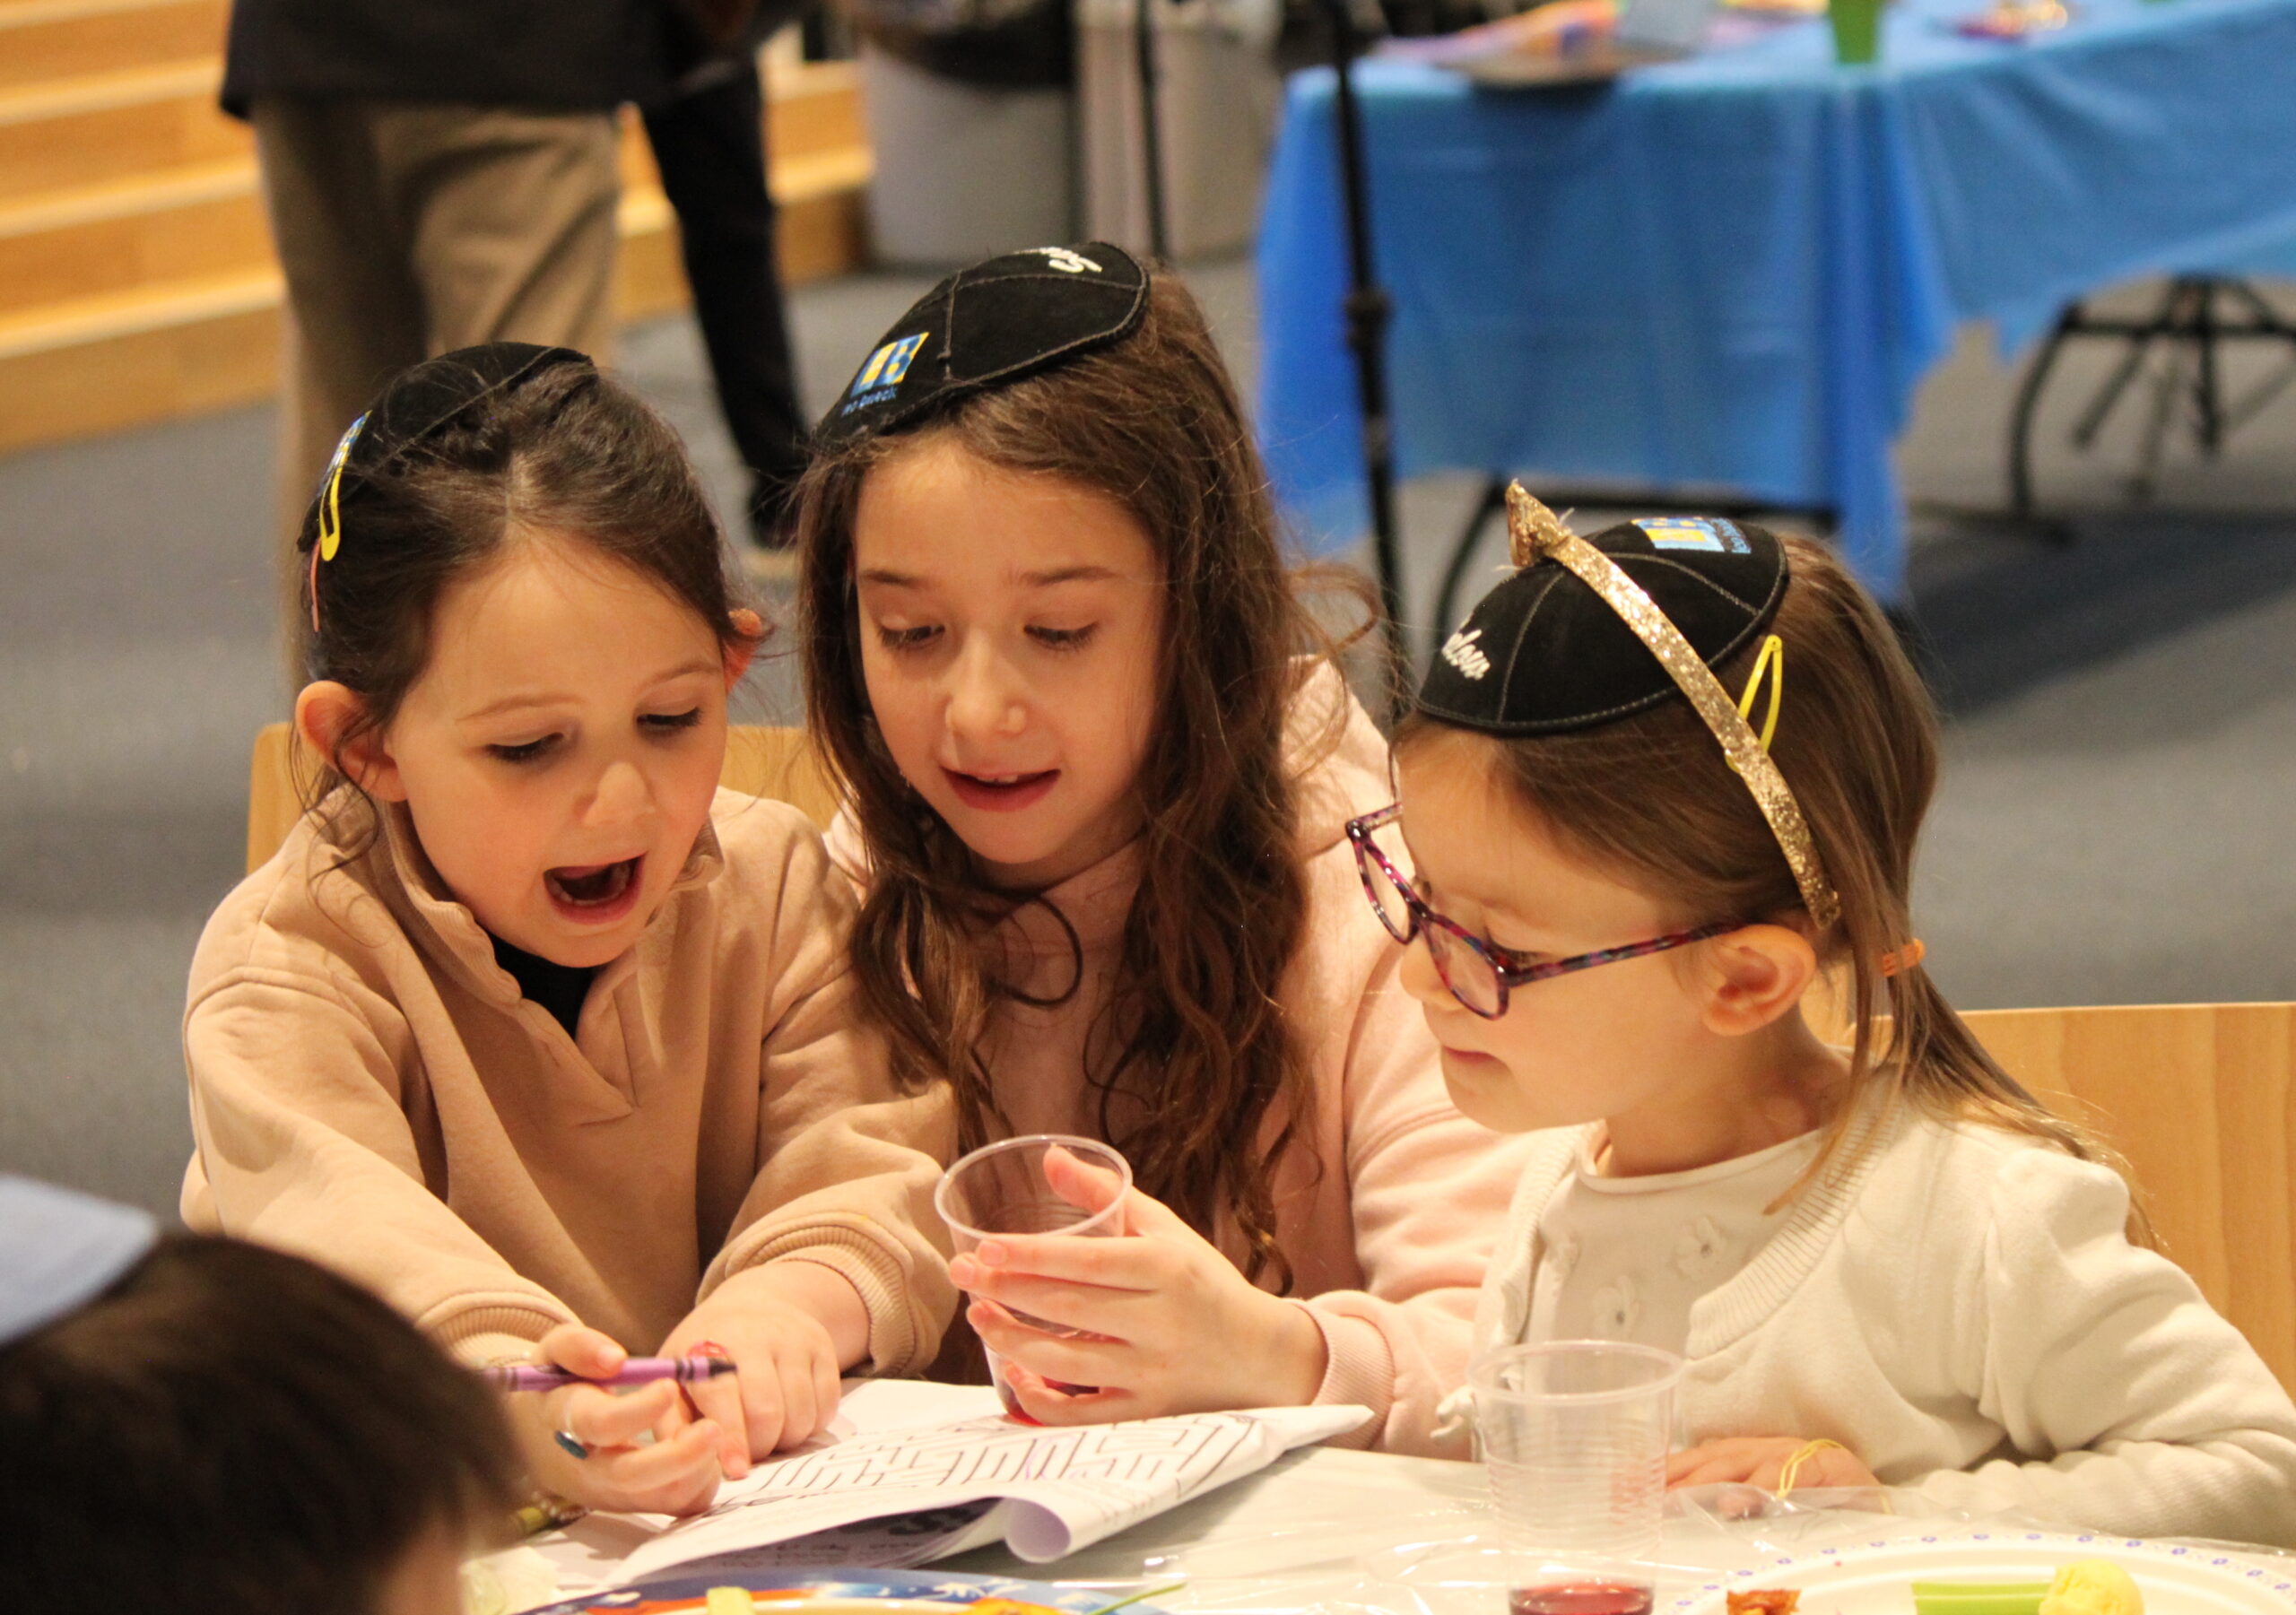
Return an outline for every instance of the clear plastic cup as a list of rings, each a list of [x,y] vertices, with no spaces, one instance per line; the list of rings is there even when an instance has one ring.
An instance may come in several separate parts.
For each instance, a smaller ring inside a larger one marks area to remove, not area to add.
[[[1680,1356],[1657,1348],[1608,1341],[1558,1341],[1503,1348],[1477,1361],[1469,1372],[1475,1421],[1509,1569],[1510,1615],[1648,1615],[1656,1589],[1650,1561],[1658,1544],[1665,1491],[1665,1463],[1673,1445],[1675,1393],[1685,1366]]]
[[[1129,1164],[1118,1151],[1098,1141],[1071,1135],[1033,1134],[991,1143],[961,1158],[946,1170],[935,1194],[935,1208],[949,1229],[956,1253],[970,1253],[989,1236],[1009,1234],[1112,1237],[1122,1228],[1122,1200],[1134,1183]],[[1091,1214],[1057,1194],[1044,1174],[1045,1159],[1055,1150],[1065,1151],[1086,1165],[1114,1173],[1120,1182],[1118,1195],[1100,1211]],[[1017,1419],[1029,1419],[1007,1384],[1003,1359],[991,1350],[987,1355],[993,1381],[1008,1412]],[[1074,1339],[1086,1333],[1007,1307],[1018,1321],[1051,1335]],[[1096,1387],[1047,1382],[1070,1394],[1088,1394]]]

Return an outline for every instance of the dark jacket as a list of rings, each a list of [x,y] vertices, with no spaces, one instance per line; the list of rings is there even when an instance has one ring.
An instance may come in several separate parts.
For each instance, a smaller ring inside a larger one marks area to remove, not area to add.
[[[222,100],[225,109],[241,117],[257,97],[352,97],[563,111],[607,110],[626,100],[654,99],[665,88],[665,44],[660,0],[235,0],[230,16]]]

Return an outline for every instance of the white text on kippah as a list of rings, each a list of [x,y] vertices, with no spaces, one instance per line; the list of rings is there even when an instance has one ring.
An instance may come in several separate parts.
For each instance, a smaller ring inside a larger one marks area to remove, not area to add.
[[[1467,679],[1480,681],[1490,670],[1489,659],[1475,645],[1483,631],[1479,629],[1456,631],[1441,647],[1440,656]]]

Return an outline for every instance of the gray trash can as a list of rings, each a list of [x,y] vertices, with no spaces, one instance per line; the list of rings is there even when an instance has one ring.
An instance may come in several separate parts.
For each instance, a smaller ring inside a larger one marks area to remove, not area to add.
[[[856,0],[865,112],[875,163],[868,208],[875,254],[885,264],[940,268],[1013,249],[1071,240],[1076,226],[1072,0]]]
[[[1137,4],[1150,5],[1158,78],[1159,130],[1168,252],[1180,259],[1239,251],[1254,239],[1281,90],[1272,49],[1282,18],[1280,0],[1075,0],[1084,235],[1145,251],[1149,241],[1135,28]]]

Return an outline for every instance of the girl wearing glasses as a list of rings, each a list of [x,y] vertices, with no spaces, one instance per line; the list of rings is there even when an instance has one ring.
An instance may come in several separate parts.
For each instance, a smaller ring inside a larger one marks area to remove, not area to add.
[[[1009,1387],[1032,1418],[1059,1424],[1272,1403],[1366,1403],[1376,1414],[1352,1439],[1431,1451],[1433,1406],[1464,1372],[1475,1291],[1525,1149],[1460,1116],[1446,1098],[1428,1029],[1393,978],[1400,955],[1362,913],[1344,823],[1388,796],[1384,742],[1340,683],[1284,574],[1257,456],[1200,311],[1179,283],[1099,244],[1010,255],[952,275],[884,335],[823,424],[800,508],[811,723],[849,799],[831,848],[866,886],[851,963],[913,1081],[952,1086],[965,1149],[1015,1133],[1083,1133],[1118,1146],[1136,1173],[1119,1238],[1003,1238],[956,1264],[978,1336],[1013,1368]],[[1022,1325],[1007,1307],[1097,1337],[1063,1339]],[[1109,1191],[1078,1174],[1063,1190],[1097,1208]]]
[[[1883,616],[1824,549],[1718,518],[1645,520],[1579,539],[1517,488],[1510,497],[1518,565],[1445,647],[1396,742],[1400,804],[1350,825],[1368,894],[1406,953],[1402,976],[1439,1039],[1448,1087],[1464,1111],[1501,1130],[1540,1130],[1478,1312],[1478,1349],[1567,1337],[1624,1340],[1683,1353],[1686,1445],[1670,1462],[1672,1483],[1910,1487],[1951,1511],[2020,1513],[2108,1533],[2296,1541],[2296,1410],[2257,1354],[2172,1263],[2128,1237],[2130,1193],[2099,1145],[2036,1101],[1988,1057],[1923,969],[1907,913],[1914,839],[1935,777],[1935,718]],[[1847,1050],[1815,1035],[1798,1006],[1820,970],[1832,970],[1854,1013]]]

